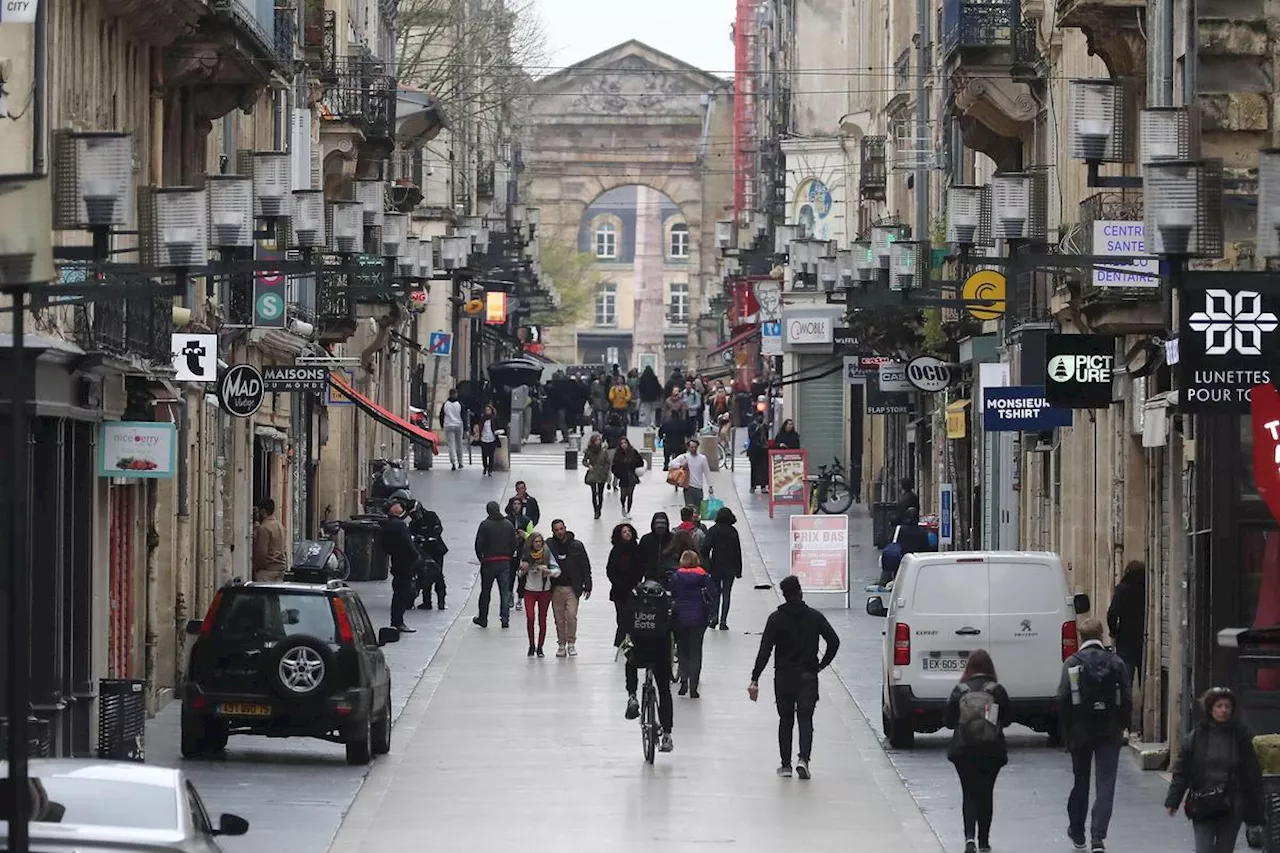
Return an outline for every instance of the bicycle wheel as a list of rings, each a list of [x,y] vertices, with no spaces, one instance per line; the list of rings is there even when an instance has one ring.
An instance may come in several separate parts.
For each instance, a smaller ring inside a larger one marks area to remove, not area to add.
[[[656,751],[658,734],[656,700],[656,689],[653,683],[652,672],[646,674],[646,680],[643,686],[640,721],[643,751],[645,761],[650,764],[654,763]]]
[[[821,506],[822,511],[829,514],[841,514],[846,512],[853,503],[853,493],[842,477],[838,476],[831,480],[827,487]]]
[[[343,550],[335,546],[334,554],[338,560],[338,568],[335,577],[339,580],[347,580],[350,575],[350,563]]]

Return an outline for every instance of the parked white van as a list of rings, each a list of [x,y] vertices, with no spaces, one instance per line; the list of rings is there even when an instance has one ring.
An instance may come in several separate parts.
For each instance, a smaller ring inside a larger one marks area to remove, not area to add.
[[[884,733],[894,748],[912,748],[915,733],[939,731],[948,699],[973,649],[984,648],[991,654],[1000,680],[1009,694],[1015,721],[1056,738],[1058,730],[1056,699],[1062,661],[1077,650],[1076,616],[1090,610],[1088,595],[1071,595],[1059,556],[1050,552],[986,552],[911,553],[903,558],[893,589],[867,598],[866,613],[886,618],[883,663],[882,721]]]

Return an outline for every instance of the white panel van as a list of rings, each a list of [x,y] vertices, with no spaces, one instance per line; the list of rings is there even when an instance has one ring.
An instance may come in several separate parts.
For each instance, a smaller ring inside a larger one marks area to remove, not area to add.
[[[1008,691],[1015,721],[1054,737],[1058,732],[1056,698],[1062,661],[1077,650],[1076,616],[1089,610],[1088,595],[1070,595],[1060,558],[1054,553],[989,551],[908,554],[903,559],[892,591],[871,595],[866,606],[868,614],[885,618],[883,666],[882,719],[884,733],[894,748],[912,748],[915,733],[939,731],[946,703],[973,649],[984,648],[991,654],[999,679]]]

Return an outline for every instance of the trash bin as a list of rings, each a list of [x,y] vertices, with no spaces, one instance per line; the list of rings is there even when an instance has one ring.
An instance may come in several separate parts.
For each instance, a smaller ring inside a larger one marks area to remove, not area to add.
[[[385,565],[386,559],[379,542],[380,538],[381,524],[368,516],[357,516],[350,520],[341,522],[340,526],[344,534],[343,547],[350,567],[348,581],[366,581],[374,579],[375,563],[380,559]],[[387,575],[384,567],[382,577]]]
[[[414,469],[420,471],[430,470],[432,466],[433,447],[428,443],[414,441],[413,446]]]
[[[510,471],[511,467],[510,456],[511,448],[509,435],[502,434],[498,435],[498,441],[493,460],[493,469],[497,471]]]
[[[893,514],[895,510],[896,504],[892,502],[877,502],[872,504],[873,538],[873,547],[882,548],[889,543],[892,534],[893,522]]]
[[[382,548],[380,534],[383,520],[388,516],[384,514],[353,515],[353,519],[374,525],[375,529],[372,537],[373,541],[369,580],[376,581],[386,580],[389,576],[389,558]]]
[[[719,448],[718,443],[718,435],[714,434],[703,434],[698,436],[699,444],[699,452],[706,457],[711,471],[715,472],[720,470]]]
[[[51,740],[50,721],[28,716],[27,723],[27,740],[28,748],[27,753],[29,758],[48,758],[51,753]],[[8,739],[9,735],[7,718],[0,718],[0,760],[8,760]]]
[[[145,730],[146,710],[145,681],[138,679],[100,679],[99,684],[99,709],[97,754],[100,759],[145,762]]]
[[[565,470],[576,470],[578,467],[578,460],[580,449],[581,437],[576,435],[567,436],[565,454]]]

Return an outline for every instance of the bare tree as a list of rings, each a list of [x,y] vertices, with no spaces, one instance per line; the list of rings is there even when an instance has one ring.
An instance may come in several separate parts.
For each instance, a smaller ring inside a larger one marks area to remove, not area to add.
[[[553,235],[539,234],[539,259],[543,278],[551,282],[560,298],[559,308],[533,314],[533,322],[550,327],[571,329],[592,310],[603,278],[597,268],[594,256],[589,253],[579,251],[571,236],[561,232]]]

